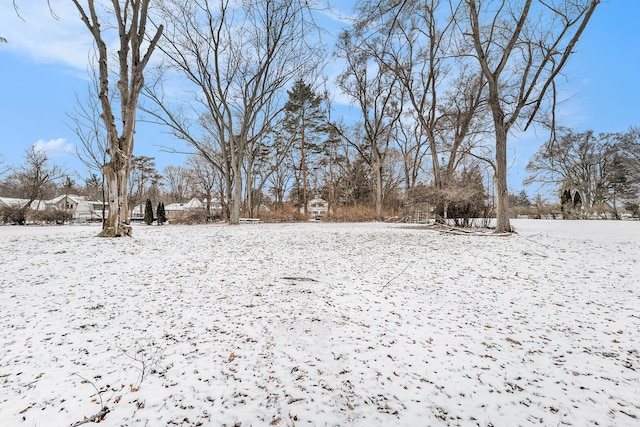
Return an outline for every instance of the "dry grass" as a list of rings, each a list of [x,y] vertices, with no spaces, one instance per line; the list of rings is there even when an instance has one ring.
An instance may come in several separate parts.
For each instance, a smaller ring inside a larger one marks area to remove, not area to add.
[[[292,205],[282,205],[276,210],[275,208],[268,212],[261,212],[258,217],[264,222],[299,222],[306,221],[307,219],[304,214],[300,212],[299,208]]]
[[[354,206],[348,206],[333,208],[333,212],[324,219],[324,220],[332,222],[367,222],[376,221],[376,216],[375,209],[369,206],[358,205]],[[383,211],[383,221],[387,218],[395,218],[392,213]]]

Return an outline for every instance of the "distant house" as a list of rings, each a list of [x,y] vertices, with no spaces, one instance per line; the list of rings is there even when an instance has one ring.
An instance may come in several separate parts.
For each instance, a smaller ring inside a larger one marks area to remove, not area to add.
[[[189,201],[185,203],[172,203],[165,206],[165,213],[168,220],[179,218],[185,214],[185,211],[191,211],[197,209],[204,209],[204,204],[199,200],[194,198]]]
[[[68,194],[59,196],[51,200],[45,202],[46,208],[51,208],[56,210],[69,212],[71,215],[71,220],[75,222],[83,222],[102,221],[102,202],[90,201],[86,197],[76,195]],[[108,208],[105,204],[105,216]]]
[[[25,205],[28,201],[27,199],[8,198],[4,197],[0,197],[0,207],[19,208]]]
[[[24,206],[28,203],[29,199],[12,198],[0,197],[0,207],[4,207],[19,208]],[[46,208],[46,202],[41,200],[34,200],[30,206],[30,210],[34,211],[43,210]]]
[[[323,217],[329,213],[329,203],[323,199],[318,195],[317,195],[307,203],[307,212],[315,219],[319,219]],[[305,208],[301,208],[301,212],[303,212]]]
[[[184,203],[172,203],[165,206],[165,213],[168,220],[181,218],[181,217],[190,212],[201,210],[206,210],[207,206],[207,200],[200,201],[198,198],[194,198],[189,201]],[[219,216],[222,212],[222,206],[218,199],[212,199],[210,205],[212,216]]]
[[[74,195],[62,195],[50,200],[34,200],[29,208],[31,212],[45,211],[47,209],[59,211],[64,211],[69,213],[72,221],[79,222],[100,221],[102,218],[102,202],[89,201],[86,197]],[[20,208],[28,203],[28,199],[9,198],[0,197],[0,207]],[[105,215],[109,208],[105,204]]]

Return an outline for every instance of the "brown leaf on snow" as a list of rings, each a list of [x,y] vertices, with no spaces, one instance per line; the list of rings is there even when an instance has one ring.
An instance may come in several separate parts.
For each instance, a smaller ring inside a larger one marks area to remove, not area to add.
[[[231,352],[227,360],[228,363],[231,363],[236,357],[235,353],[233,352]]]
[[[507,337],[506,340],[507,341],[512,344],[517,345],[521,345],[521,342],[510,337]]]

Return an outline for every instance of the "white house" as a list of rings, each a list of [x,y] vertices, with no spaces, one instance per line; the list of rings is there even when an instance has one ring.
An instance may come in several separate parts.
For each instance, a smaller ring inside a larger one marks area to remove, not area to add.
[[[12,198],[0,197],[0,207],[4,207],[19,208],[25,205],[29,201],[28,199]],[[38,200],[34,200],[30,206],[30,210],[34,211],[43,210],[46,208],[46,201]]]
[[[307,211],[313,218],[318,219],[323,217],[329,213],[329,203],[323,199],[318,195],[317,195],[307,203]],[[301,213],[305,210],[301,207]]]
[[[185,203],[172,203],[164,206],[167,219],[177,218],[183,215],[185,211],[190,211],[196,209],[203,209],[204,207],[203,203],[196,198],[194,198],[189,201]]]
[[[43,211],[47,209],[70,212],[71,216],[71,220],[75,222],[100,221],[102,218],[102,202],[88,201],[86,197],[74,195],[62,195],[50,200],[34,200],[30,207],[30,211]],[[0,197],[0,207],[7,207],[18,208],[24,206],[28,201],[28,199],[8,198]],[[105,216],[107,214],[109,206],[105,205]]]
[[[189,201],[184,203],[172,203],[165,206],[165,213],[168,219],[179,218],[187,212],[200,209],[204,211],[207,207],[207,199],[201,202],[198,198],[194,198]],[[221,215],[222,211],[222,205],[218,199],[212,199],[210,205],[212,215],[215,216]]]
[[[98,221],[102,219],[102,202],[91,201],[83,196],[69,194],[59,196],[51,200],[44,202],[48,208],[70,212],[71,216],[71,220],[75,222],[83,222]],[[107,215],[108,207],[109,206],[105,205],[105,215]]]

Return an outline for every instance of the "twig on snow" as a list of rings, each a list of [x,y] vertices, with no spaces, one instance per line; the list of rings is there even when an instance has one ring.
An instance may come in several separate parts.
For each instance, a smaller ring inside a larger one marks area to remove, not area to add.
[[[105,406],[97,413],[90,417],[84,419],[84,420],[71,424],[71,427],[76,427],[87,423],[94,422],[98,422],[104,420],[106,414],[110,412],[110,410]]]
[[[95,384],[95,383],[87,379],[76,373],[73,375],[75,375],[82,379],[84,383],[89,383],[95,389],[100,400],[100,406],[101,408],[99,412],[89,417],[85,417],[85,419],[72,424],[71,423],[71,427],[75,427],[91,422],[98,422],[104,420],[106,414],[110,412],[107,406],[104,406],[102,398],[102,393]]]
[[[413,263],[414,262],[409,262],[402,271],[385,283],[380,290],[381,293],[393,280],[394,280],[405,272]]]

